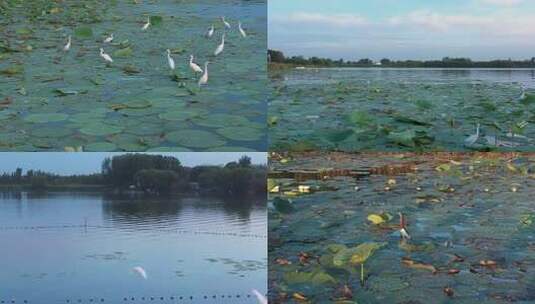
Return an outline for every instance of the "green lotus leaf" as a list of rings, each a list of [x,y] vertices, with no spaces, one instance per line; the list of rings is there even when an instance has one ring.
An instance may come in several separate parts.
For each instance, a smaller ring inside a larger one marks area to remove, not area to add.
[[[93,36],[93,32],[91,27],[87,26],[80,26],[76,28],[74,32],[75,37],[80,38],[90,38]]]
[[[107,142],[95,142],[97,143],[92,143],[87,145],[84,147],[84,151],[91,152],[102,152],[115,151],[117,150],[117,146],[115,144]]]
[[[73,132],[72,130],[64,127],[43,127],[35,129],[31,132],[32,137],[33,136],[40,137],[49,137],[56,138],[68,136],[72,134]]]
[[[171,142],[180,144],[180,145],[192,148],[210,148],[224,145],[226,142],[217,135],[206,131],[196,130],[185,130],[181,131],[177,131],[169,133],[164,137]]]
[[[117,126],[113,126],[101,123],[96,122],[92,124],[80,129],[80,132],[87,135],[96,136],[104,136],[118,133],[122,131],[122,128]]]
[[[243,127],[227,127],[216,130],[216,132],[221,135],[229,139],[239,141],[255,141],[260,139],[264,136],[264,132],[260,130],[251,128]]]
[[[373,253],[375,251],[379,249],[385,245],[384,243],[368,242],[359,245],[355,247],[343,249],[339,250],[333,257],[333,264],[338,267],[342,267],[353,266],[364,263]]]
[[[115,51],[113,54],[114,57],[125,58],[130,57],[133,55],[133,51],[131,47],[125,47],[127,48],[120,49]]]
[[[221,128],[219,127],[240,126],[245,126],[249,123],[248,119],[242,116],[226,114],[215,114],[200,118],[194,121],[196,125],[207,127],[216,127]]]
[[[25,117],[24,120],[28,122],[37,123],[43,123],[56,122],[66,120],[69,116],[65,114],[59,113],[46,113],[42,114],[31,114]]]

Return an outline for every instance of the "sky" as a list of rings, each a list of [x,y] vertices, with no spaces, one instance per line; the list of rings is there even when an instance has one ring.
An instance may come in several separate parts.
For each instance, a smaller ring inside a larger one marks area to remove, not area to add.
[[[325,57],[335,59],[353,60],[363,58],[378,60],[385,58],[404,60],[440,59],[444,57],[469,57],[476,60],[486,60],[499,58],[526,59],[535,57],[535,0],[327,0],[269,0],[268,11],[269,48],[283,51],[287,56],[299,55]]]
[[[24,153],[0,152],[0,174],[6,172],[12,172],[18,167],[22,168],[25,172],[29,169],[39,170],[64,175],[95,173],[100,171],[101,165],[104,158],[116,155],[120,155],[125,153],[94,153],[90,152],[78,153],[46,152]],[[237,153],[231,152],[181,152],[179,153],[148,153],[174,156],[180,160],[182,164],[186,166],[205,165],[223,165],[229,162],[237,160],[243,155],[251,157],[253,163],[258,164],[265,164],[267,161],[267,153],[259,152],[241,152]]]

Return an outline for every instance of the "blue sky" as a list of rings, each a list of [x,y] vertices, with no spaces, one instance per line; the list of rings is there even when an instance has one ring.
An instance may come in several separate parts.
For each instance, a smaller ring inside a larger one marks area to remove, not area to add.
[[[7,172],[13,172],[18,166],[25,170],[30,169],[37,169],[64,175],[90,173],[99,172],[101,164],[103,159],[110,156],[123,154],[125,153],[103,153],[93,152],[76,153],[46,152],[24,153],[0,152],[0,173]],[[231,152],[226,153],[220,152],[196,152],[194,153],[184,152],[178,153],[152,153],[155,154],[170,155],[178,158],[184,166],[192,166],[204,164],[217,165],[221,165],[238,159],[243,155],[249,155],[252,159],[253,163],[264,164],[267,162],[267,154],[262,152],[235,153]]]
[[[470,57],[474,59],[484,60],[500,58],[527,59],[535,56],[535,1],[531,0],[328,0],[270,0],[268,6],[269,48],[283,50],[288,55],[300,55],[350,59],[369,58],[378,60],[384,57],[394,59],[432,59],[446,57]]]

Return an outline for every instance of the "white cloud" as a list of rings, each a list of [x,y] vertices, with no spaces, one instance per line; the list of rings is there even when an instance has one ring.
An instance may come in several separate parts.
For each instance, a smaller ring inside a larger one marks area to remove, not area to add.
[[[479,0],[480,3],[491,5],[504,6],[514,6],[519,4],[523,2],[523,0]]]
[[[387,22],[393,26],[403,26],[416,28],[443,33],[456,31],[462,33],[466,33],[477,32],[484,36],[496,36],[507,35],[526,36],[535,35],[535,18],[524,16],[502,15],[485,16],[467,15],[447,15],[429,11],[415,11],[406,15],[391,17]]]
[[[368,24],[367,19],[363,17],[358,15],[346,14],[335,14],[331,15],[316,13],[299,12],[291,14],[285,18],[275,18],[280,22],[287,22],[295,24],[309,25],[312,24],[325,26],[340,27],[347,27],[362,26]]]

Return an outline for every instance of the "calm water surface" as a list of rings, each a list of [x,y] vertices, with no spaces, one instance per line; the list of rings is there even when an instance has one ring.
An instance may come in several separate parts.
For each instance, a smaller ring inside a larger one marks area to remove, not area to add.
[[[266,293],[266,232],[267,228],[265,202],[237,201],[224,202],[216,199],[192,198],[183,199],[111,198],[98,194],[51,194],[37,195],[29,193],[4,194],[0,198],[0,268],[0,300],[18,303],[89,303],[103,300],[107,303],[134,302],[149,301],[152,296],[157,303],[255,303],[249,295],[253,287]],[[148,278],[145,280],[131,270],[140,265],[146,270]]]

